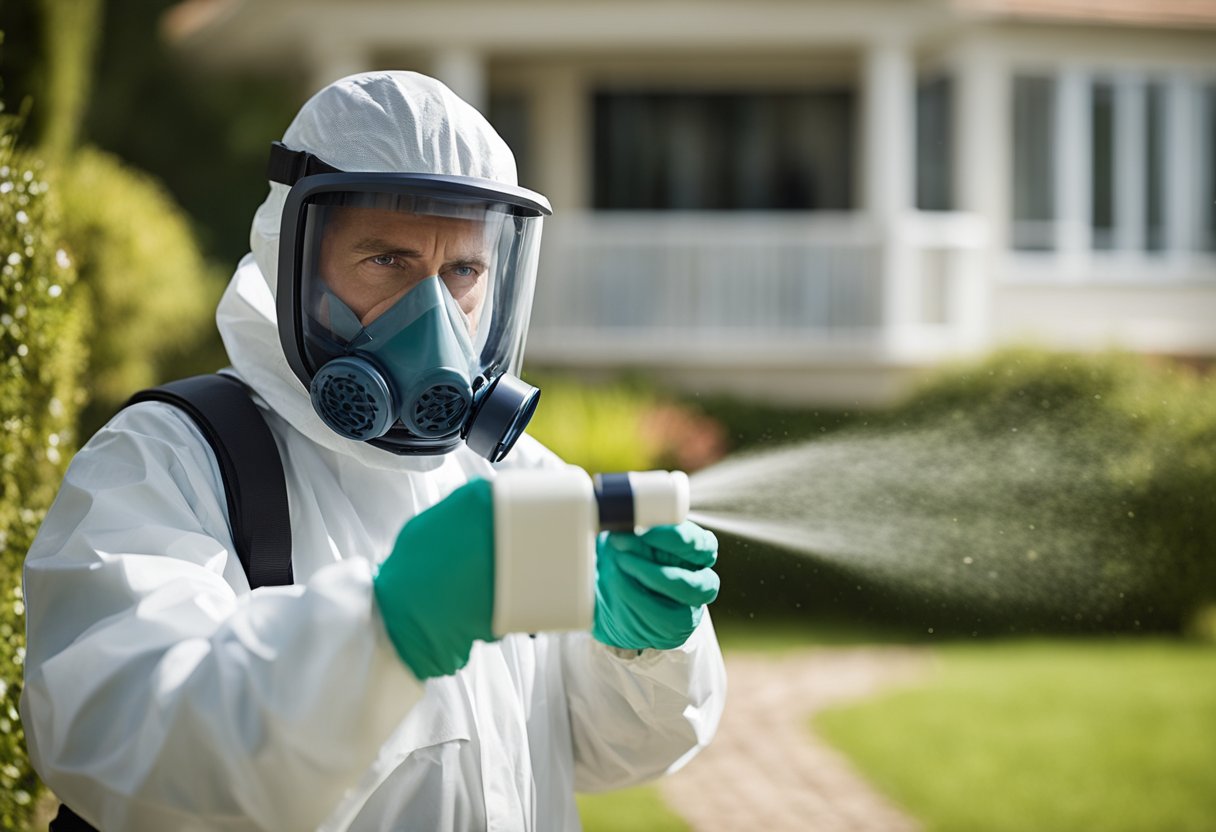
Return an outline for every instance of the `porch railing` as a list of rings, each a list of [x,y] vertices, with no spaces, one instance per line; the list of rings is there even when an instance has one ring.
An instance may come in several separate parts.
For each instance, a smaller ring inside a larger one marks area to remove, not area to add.
[[[973,298],[981,280],[975,260],[983,241],[977,218],[954,214],[913,214],[885,228],[861,214],[652,213],[600,213],[555,219],[547,224],[529,342],[529,358],[545,364],[802,362],[812,354],[823,359],[900,360],[917,351],[962,342],[982,311]]]

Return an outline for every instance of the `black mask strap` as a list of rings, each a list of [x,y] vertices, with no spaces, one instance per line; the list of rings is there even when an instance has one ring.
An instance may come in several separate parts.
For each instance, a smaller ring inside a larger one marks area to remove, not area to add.
[[[339,173],[344,172],[306,151],[295,151],[278,141],[273,141],[267,167],[267,180],[293,187],[299,179],[309,175],[329,173]]]

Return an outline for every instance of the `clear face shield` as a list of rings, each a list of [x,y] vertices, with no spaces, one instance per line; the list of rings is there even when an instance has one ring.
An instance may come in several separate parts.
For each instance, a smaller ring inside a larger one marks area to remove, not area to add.
[[[308,389],[316,413],[338,434],[401,454],[435,454],[449,451],[462,441],[494,462],[506,455],[530,419],[540,392],[518,379],[536,275],[544,197],[521,189],[473,179],[413,174],[333,174],[305,175],[294,184],[286,202],[281,237],[278,307],[281,338],[289,364]]]

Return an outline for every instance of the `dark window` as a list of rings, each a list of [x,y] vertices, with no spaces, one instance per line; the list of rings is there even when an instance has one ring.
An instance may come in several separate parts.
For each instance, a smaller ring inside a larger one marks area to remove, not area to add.
[[[1164,202],[1165,176],[1165,159],[1164,146],[1166,87],[1160,83],[1154,82],[1147,85],[1145,95],[1145,215],[1144,244],[1147,251],[1162,251],[1165,247]]]
[[[1111,82],[1100,81],[1093,84],[1091,94],[1091,210],[1092,244],[1094,249],[1105,250],[1114,248],[1115,240],[1115,90]]]
[[[854,96],[850,90],[794,93],[748,93],[600,92],[594,98],[594,206],[598,209],[656,210],[847,210],[853,208]]]
[[[1013,120],[1012,211],[1013,215],[1012,242],[1014,248],[1028,250],[1051,250],[1055,248],[1055,175],[1056,85],[1053,77],[1015,76],[1013,88]]]
[[[511,149],[516,159],[519,183],[526,187],[536,187],[536,183],[530,178],[529,110],[527,97],[523,93],[511,92],[491,92],[490,97],[487,118]]]
[[[952,137],[953,115],[953,91],[950,79],[943,77],[921,83],[917,89],[916,112],[916,207],[922,210],[953,210],[953,177],[952,173],[953,147]]]

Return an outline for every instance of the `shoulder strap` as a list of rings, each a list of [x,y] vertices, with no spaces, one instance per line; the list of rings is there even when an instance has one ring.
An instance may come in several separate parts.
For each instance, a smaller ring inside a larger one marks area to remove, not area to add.
[[[215,454],[225,488],[230,529],[237,553],[252,587],[293,584],[290,521],[284,472],[275,440],[245,385],[234,377],[220,374],[206,374],[176,381],[136,393],[126,404],[147,401],[165,402],[182,410],[195,422]]]

